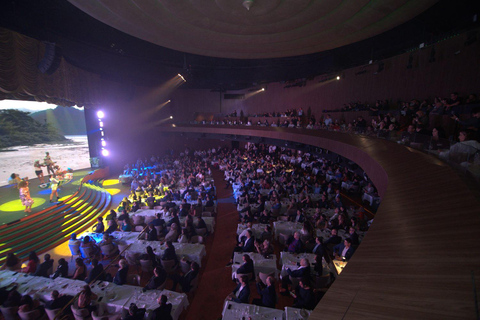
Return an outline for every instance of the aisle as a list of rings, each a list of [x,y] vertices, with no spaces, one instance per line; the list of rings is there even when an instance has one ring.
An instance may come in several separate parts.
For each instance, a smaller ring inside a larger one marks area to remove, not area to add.
[[[238,215],[235,204],[233,203],[232,192],[231,188],[225,189],[225,184],[223,171],[213,169],[212,173],[217,193],[217,198],[218,202],[216,224],[211,252],[204,271],[199,283],[199,287],[191,304],[188,309],[187,315],[185,319],[192,320],[206,320],[219,319],[221,316],[224,298],[236,287],[234,283],[231,279],[231,268],[224,267],[231,257],[232,251],[235,245],[236,231],[238,220]]]

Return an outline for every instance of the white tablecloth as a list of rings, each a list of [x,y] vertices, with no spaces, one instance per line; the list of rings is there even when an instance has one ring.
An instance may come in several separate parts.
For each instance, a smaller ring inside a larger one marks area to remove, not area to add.
[[[256,239],[260,239],[263,232],[264,232],[265,228],[268,225],[264,224],[253,224],[251,229],[255,238]],[[238,224],[237,229],[237,235],[240,235],[247,227],[247,225],[245,224]]]
[[[224,307],[222,314],[222,320],[238,320],[244,318],[244,319],[259,320],[280,320],[284,319],[284,311],[282,310],[264,307],[257,306],[248,304],[243,304],[230,301],[226,301]]]
[[[305,253],[298,254],[294,254],[286,252],[281,252],[281,261],[282,268],[281,273],[281,277],[288,275],[287,268],[293,271],[298,269],[300,267],[296,264],[299,263],[302,258],[307,258],[311,266],[311,271],[313,271],[313,263],[315,263],[315,254]],[[329,274],[330,268],[323,257],[322,259],[323,275]]]
[[[254,267],[255,275],[258,275],[259,272],[266,273],[266,274],[275,273],[275,277],[278,278],[279,273],[277,267],[277,258],[275,255],[271,255],[269,259],[264,258],[261,254],[255,253],[241,253],[235,252],[234,256],[232,268],[232,279],[235,279],[237,269],[243,264],[243,255],[248,254],[254,263]]]
[[[288,320],[303,320],[308,319],[312,311],[304,309],[300,309],[291,307],[285,307],[285,319]]]
[[[152,290],[142,294],[141,287],[125,285],[121,286],[105,281],[97,281],[91,285],[92,291],[99,297],[97,301],[102,308],[109,307],[108,309],[119,313],[124,309],[128,309],[131,303],[136,303],[138,307],[145,307],[148,312],[158,307],[157,299],[162,293],[168,296],[168,302],[172,304],[172,315],[173,319],[178,319],[182,311],[187,308],[189,304],[187,296],[183,293],[179,293],[166,290]],[[17,290],[23,295],[27,294],[31,296],[35,299],[40,299],[44,301],[51,300],[51,291],[56,290],[61,294],[74,296],[81,291],[86,284],[84,281],[74,280],[60,277],[53,280],[49,278],[30,276],[25,276],[25,274],[8,271],[0,271],[0,287],[14,282],[18,284]]]
[[[280,233],[284,234],[288,236],[295,234],[294,233],[294,232],[299,231],[303,228],[303,224],[302,223],[294,222],[280,221],[276,221],[272,224],[274,224],[274,231],[276,239],[278,239]]]
[[[141,232],[115,232],[111,234],[115,238],[114,242],[120,243],[131,244],[131,246],[125,251],[139,255],[145,253],[145,248],[150,245],[156,255],[161,256],[166,247],[165,243],[163,245],[158,241],[136,240]],[[201,267],[201,260],[206,255],[205,246],[202,244],[192,244],[188,243],[184,244],[178,243],[173,243],[178,258],[186,257],[187,260],[197,262]],[[88,235],[95,240],[101,240],[102,234],[84,233],[82,236]]]

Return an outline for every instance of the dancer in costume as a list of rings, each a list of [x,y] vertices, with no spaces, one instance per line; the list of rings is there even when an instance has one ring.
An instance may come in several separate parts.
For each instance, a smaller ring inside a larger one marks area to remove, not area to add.
[[[47,153],[46,151],[46,155],[44,159],[44,164],[47,168],[48,175],[49,173],[54,174],[54,165],[55,163],[51,158],[48,151]]]
[[[57,190],[59,182],[56,177],[54,173],[52,177],[50,180],[50,185],[52,192],[51,190],[50,201],[52,204],[53,200],[53,195],[55,195],[58,201],[58,192]]]
[[[25,212],[31,212],[31,208],[34,202],[35,201],[31,198],[27,181],[22,180],[18,185],[19,191],[19,196],[23,206],[25,206]]]
[[[34,163],[35,174],[36,174],[40,182],[40,184],[44,184],[45,183],[44,178],[42,166],[44,166],[45,165],[41,165],[39,160],[36,160]]]

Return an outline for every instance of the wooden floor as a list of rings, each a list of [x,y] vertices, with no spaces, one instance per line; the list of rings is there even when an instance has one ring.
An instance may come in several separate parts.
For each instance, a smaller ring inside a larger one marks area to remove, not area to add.
[[[480,203],[451,168],[433,157],[385,140],[324,131],[275,128],[252,128],[193,126],[180,127],[162,129],[167,132],[182,132],[266,137],[302,143],[324,148],[350,159],[360,165],[374,182],[382,197],[382,201],[373,224],[351,261],[318,305],[309,319],[472,319],[476,317],[475,295],[479,290],[474,287],[473,277],[480,284]],[[206,290],[232,290],[222,277],[221,281],[211,281],[211,288],[201,286]],[[208,264],[216,263],[220,269],[225,261],[216,261],[210,257]],[[230,239],[218,239],[225,242],[225,246],[231,246]],[[223,218],[219,217],[217,224],[221,225]]]

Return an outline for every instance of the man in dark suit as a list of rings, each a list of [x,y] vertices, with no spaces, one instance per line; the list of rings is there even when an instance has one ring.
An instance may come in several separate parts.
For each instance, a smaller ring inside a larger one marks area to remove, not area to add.
[[[199,270],[199,266],[196,262],[192,262],[191,264],[191,268],[187,273],[182,276],[175,274],[172,275],[171,278],[173,281],[173,286],[171,290],[175,292],[178,282],[181,286],[183,292],[188,293],[192,288],[192,282],[198,275]]]
[[[152,224],[154,226],[166,226],[165,220],[162,218],[162,214],[161,213],[157,213],[156,215],[156,219],[155,219],[149,224]]]
[[[157,232],[155,228],[152,224],[149,224],[148,226],[148,230],[146,234],[146,240],[149,241],[156,241],[158,240],[157,236]]]
[[[171,312],[172,310],[172,304],[168,303],[167,304],[168,299],[166,295],[161,295],[157,300],[160,306],[151,312],[149,313],[148,320],[155,320],[159,319],[164,320],[172,320]]]
[[[312,253],[316,255],[322,256],[323,258],[324,252],[324,248],[320,237],[316,237],[315,239],[315,243],[316,243],[312,250]]]
[[[226,265],[227,267],[233,264],[233,259],[235,252],[254,252],[255,248],[255,241],[253,235],[252,230],[247,230],[246,234],[246,238],[237,246],[234,248],[231,259],[230,260]]]
[[[34,275],[37,276],[45,277],[49,277],[49,276],[48,272],[51,268],[53,272],[53,266],[54,260],[52,259],[50,259],[50,254],[45,254],[44,259],[46,260],[38,266]]]
[[[258,294],[260,294],[261,298],[259,299],[253,299],[252,304],[271,308],[275,308],[276,303],[277,299],[274,282],[274,278],[270,276],[266,278],[266,286],[259,280],[261,279],[257,279],[256,285]]]
[[[359,237],[354,227],[350,227],[349,229],[349,233],[348,237],[349,237],[351,241],[353,246],[358,246],[359,244]]]
[[[237,269],[236,273],[239,274],[249,274],[249,272],[252,276],[252,280],[255,276],[254,267],[254,263],[253,261],[248,254],[244,254],[243,257],[243,261],[244,263]]]
[[[157,266],[154,270],[154,275],[143,289],[144,292],[148,290],[155,290],[165,282],[167,278],[167,274],[165,270],[161,266]]]
[[[294,303],[292,307],[305,309],[309,310],[313,310],[316,304],[315,301],[315,297],[313,289],[310,286],[310,282],[307,278],[303,278],[299,281],[299,285],[296,289],[295,292],[292,296],[294,297]]]
[[[248,277],[245,275],[240,277],[239,282],[237,286],[229,296],[227,296],[227,300],[233,301],[239,303],[244,303],[248,304],[249,303],[250,291],[248,283]]]
[[[341,237],[337,235],[337,229],[332,229],[330,238],[324,241],[323,244],[326,246],[330,244],[332,245],[336,245],[340,243],[341,243],[342,239]]]
[[[340,260],[344,259],[348,261],[352,256],[354,252],[354,248],[352,247],[352,243],[351,239],[348,238],[344,240],[344,242],[335,246],[333,251],[336,259]]]
[[[288,276],[284,276],[282,279],[282,285],[280,291],[281,295],[288,295],[288,285],[292,284],[292,282],[290,278],[309,278],[310,276],[310,264],[308,260],[309,259],[303,258],[300,261],[300,265],[298,269],[294,270],[293,271],[289,268],[286,269]]]

